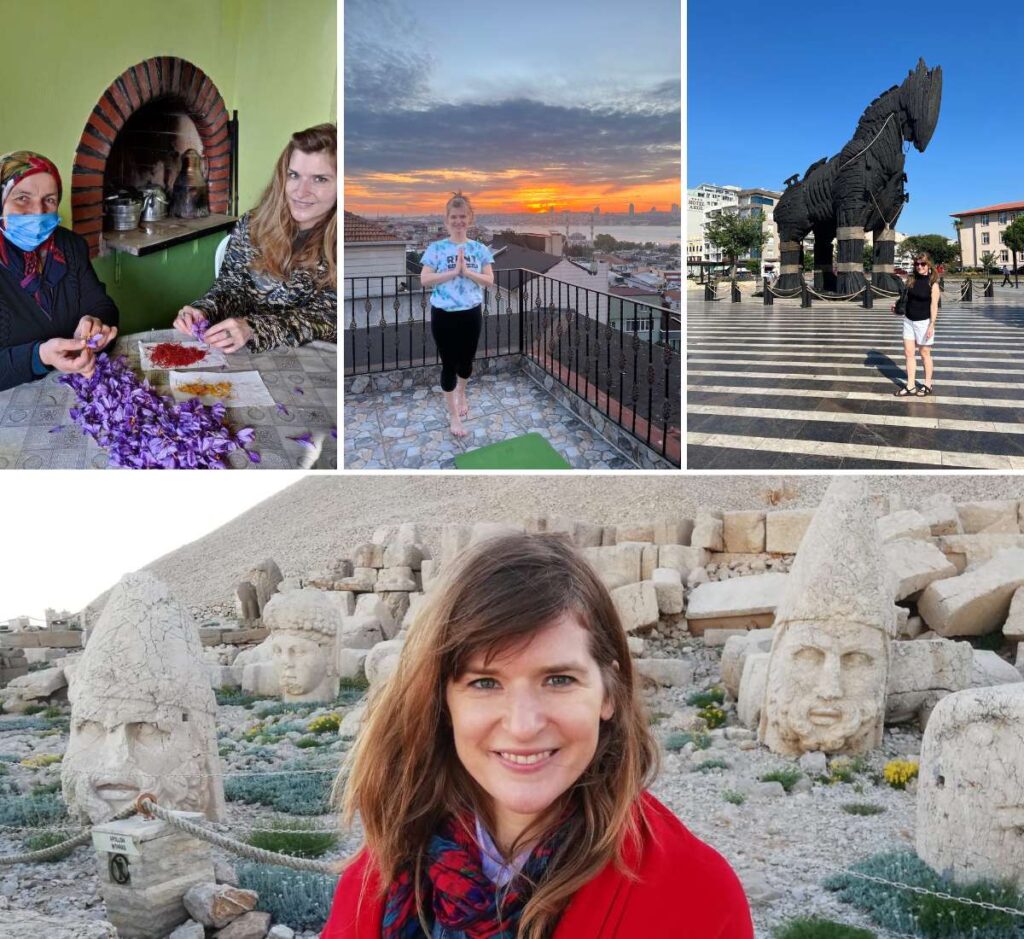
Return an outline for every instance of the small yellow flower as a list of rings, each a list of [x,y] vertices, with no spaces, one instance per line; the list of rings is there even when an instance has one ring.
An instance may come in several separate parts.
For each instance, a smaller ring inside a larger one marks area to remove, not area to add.
[[[307,729],[311,733],[318,734],[332,732],[337,732],[340,726],[340,716],[334,713],[319,716],[310,721]]]
[[[888,762],[883,769],[884,778],[889,785],[897,789],[904,789],[908,782],[917,777],[919,769],[919,763],[915,760],[894,759]]]
[[[44,754],[36,756],[28,757],[20,761],[21,765],[30,768],[36,769],[46,767],[62,761],[62,755],[56,754]]]

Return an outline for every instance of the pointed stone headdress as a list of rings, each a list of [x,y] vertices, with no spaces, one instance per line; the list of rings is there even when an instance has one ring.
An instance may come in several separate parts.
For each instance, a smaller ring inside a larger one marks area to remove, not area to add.
[[[224,798],[216,731],[217,706],[196,625],[186,608],[172,595],[168,587],[147,571],[126,574],[112,590],[79,662],[69,670],[69,698],[75,719],[92,720],[120,711],[128,721],[148,720],[147,715],[187,721],[195,745],[203,748],[207,817],[217,819],[224,815]]]
[[[791,622],[843,621],[880,629],[891,639],[896,633],[895,588],[885,562],[876,526],[876,514],[867,491],[866,480],[861,477],[842,477],[832,482],[816,511],[801,543],[791,570],[784,595],[775,614],[776,635]]]

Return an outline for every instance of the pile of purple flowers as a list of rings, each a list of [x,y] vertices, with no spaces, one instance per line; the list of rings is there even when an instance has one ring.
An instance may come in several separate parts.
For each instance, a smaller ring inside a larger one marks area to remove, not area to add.
[[[251,462],[260,462],[259,454],[245,449],[255,436],[252,428],[245,428],[235,433],[224,423],[225,406],[220,403],[208,407],[195,398],[181,403],[157,394],[144,379],[140,380],[128,365],[124,355],[112,359],[104,352],[97,356],[94,373],[90,379],[77,374],[62,375],[58,380],[74,389],[79,404],[68,411],[72,420],[109,452],[109,466],[127,468],[224,468],[226,456],[237,448],[246,451]]]

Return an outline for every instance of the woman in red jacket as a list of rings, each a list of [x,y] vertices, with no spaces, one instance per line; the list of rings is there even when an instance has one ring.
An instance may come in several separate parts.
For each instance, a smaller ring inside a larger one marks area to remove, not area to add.
[[[344,869],[322,939],[503,939],[752,939],[748,906],[738,879],[721,856],[696,838],[646,790],[657,770],[657,748],[637,693],[627,641],[610,596],[596,573],[566,542],[554,536],[512,535],[488,540],[463,553],[414,622],[396,670],[381,691],[372,695],[363,727],[340,783],[346,822],[361,816],[366,844]]]

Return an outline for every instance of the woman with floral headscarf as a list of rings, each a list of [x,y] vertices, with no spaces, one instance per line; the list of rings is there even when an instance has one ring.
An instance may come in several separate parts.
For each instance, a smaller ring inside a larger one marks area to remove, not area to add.
[[[92,375],[96,354],[116,337],[119,313],[90,264],[86,242],[79,236],[59,226],[58,208],[63,190],[59,173],[51,160],[30,151],[17,151],[0,155],[0,391],[42,377],[52,370]]]

